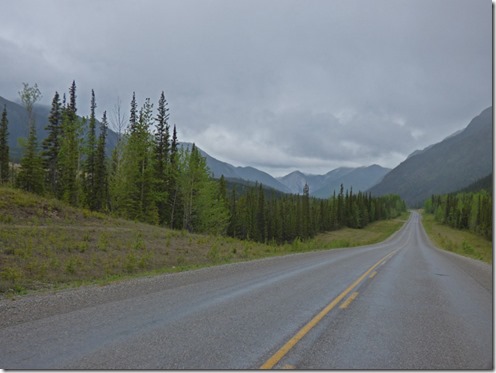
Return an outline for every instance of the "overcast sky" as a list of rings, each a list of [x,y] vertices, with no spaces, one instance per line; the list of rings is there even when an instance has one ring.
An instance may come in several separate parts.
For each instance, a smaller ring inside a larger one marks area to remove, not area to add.
[[[297,169],[307,173],[324,173],[341,166],[366,166],[374,163],[393,168],[415,150],[425,147],[466,126],[471,119],[492,104],[492,3],[488,0],[215,0],[43,0],[3,0],[1,5],[0,40],[0,96],[16,101],[22,82],[37,83],[43,94],[43,103],[49,105],[55,92],[67,92],[72,80],[76,80],[79,114],[86,115],[89,110],[91,88],[95,90],[98,116],[112,111],[119,97],[127,119],[133,90],[140,106],[148,96],[156,106],[161,92],[165,91],[170,110],[170,124],[176,124],[180,141],[194,142],[212,156],[238,166],[254,166],[278,177]]]

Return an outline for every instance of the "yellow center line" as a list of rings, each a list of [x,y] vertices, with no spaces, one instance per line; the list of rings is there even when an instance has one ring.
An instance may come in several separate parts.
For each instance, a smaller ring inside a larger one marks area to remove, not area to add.
[[[377,275],[377,271],[375,271],[371,273],[369,277],[371,279],[376,276],[374,275]]]
[[[340,305],[340,309],[346,309],[351,303],[358,295],[360,293],[356,292],[354,292]]]
[[[384,261],[388,259],[398,251],[398,249],[383,257],[356,280],[334,299],[312,319],[304,326],[285,344],[261,366],[260,369],[271,369],[317,324],[349,293],[356,287],[376,268]]]

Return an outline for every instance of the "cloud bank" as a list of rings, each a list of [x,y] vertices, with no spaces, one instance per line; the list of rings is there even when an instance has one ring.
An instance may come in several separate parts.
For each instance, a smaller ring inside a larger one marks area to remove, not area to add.
[[[5,18],[0,25],[1,74],[0,95],[13,100],[24,82],[38,83],[44,95],[44,103],[49,104],[55,91],[66,92],[73,79],[77,82],[79,113],[88,113],[91,89],[96,91],[98,111],[111,110],[119,97],[127,114],[133,90],[141,104],[147,96],[156,103],[163,89],[169,102],[171,124],[177,124],[180,141],[192,141],[213,156],[236,165],[257,167],[277,176],[299,169],[309,173],[322,173],[341,166],[361,166],[376,163],[386,167],[394,167],[413,151],[438,141],[466,125],[468,121],[492,103],[492,5],[489,1],[459,0],[240,0],[175,0],[161,1],[101,0],[62,1],[8,0],[2,4]]]

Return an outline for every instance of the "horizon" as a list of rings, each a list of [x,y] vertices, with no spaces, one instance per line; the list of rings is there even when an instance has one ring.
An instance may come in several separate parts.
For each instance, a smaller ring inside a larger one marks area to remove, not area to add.
[[[192,142],[211,157],[218,161],[229,164],[235,167],[251,167],[268,174],[275,179],[279,179],[296,172],[299,172],[306,176],[322,176],[336,170],[350,168],[348,169],[367,168],[376,165],[382,168],[392,170],[399,166],[403,162],[415,153],[420,152],[461,132],[466,129],[472,119],[479,115],[484,111],[494,106],[491,105],[484,109],[473,117],[470,121],[465,124],[465,126],[451,133],[444,136],[438,141],[431,143],[420,149],[415,149],[397,164],[391,167],[388,167],[377,163],[373,163],[362,165],[341,165],[319,173],[308,171],[301,169],[288,169],[285,171],[280,171],[276,173],[273,173],[269,170],[264,169],[264,167],[258,167],[251,164],[249,162],[233,163],[223,159],[219,156],[217,156],[206,150],[195,141],[183,141],[179,138],[179,143],[185,143],[192,144]],[[34,106],[43,108],[49,110],[51,106],[44,103],[37,102]],[[4,99],[20,106],[22,106],[21,100],[12,100],[0,95]],[[109,130],[117,134],[116,130],[110,126]],[[84,115],[77,114],[82,117],[86,117]],[[100,122],[98,118],[96,118],[98,122]]]

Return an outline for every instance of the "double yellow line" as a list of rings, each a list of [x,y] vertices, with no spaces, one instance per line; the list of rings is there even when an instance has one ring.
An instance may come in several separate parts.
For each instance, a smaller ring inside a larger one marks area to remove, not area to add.
[[[338,304],[370,274],[375,269],[392,257],[399,249],[397,249],[383,257],[356,280],[334,299],[302,328],[285,344],[261,366],[260,369],[271,369],[316,325]]]

